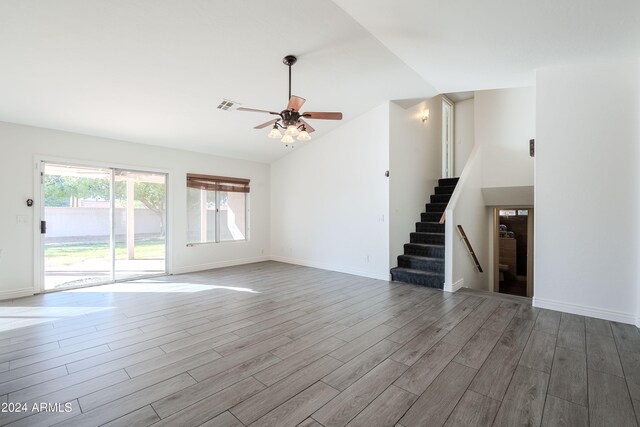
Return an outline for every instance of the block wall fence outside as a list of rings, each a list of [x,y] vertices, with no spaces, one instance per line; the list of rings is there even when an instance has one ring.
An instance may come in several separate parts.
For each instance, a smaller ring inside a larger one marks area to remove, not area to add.
[[[109,236],[111,228],[111,216],[109,208],[85,207],[45,207],[45,216],[47,223],[47,237],[105,236]],[[143,208],[135,208],[135,234],[156,234],[161,233],[161,224],[159,216],[151,210]],[[116,221],[115,234],[120,235],[126,234],[126,208],[115,208]]]

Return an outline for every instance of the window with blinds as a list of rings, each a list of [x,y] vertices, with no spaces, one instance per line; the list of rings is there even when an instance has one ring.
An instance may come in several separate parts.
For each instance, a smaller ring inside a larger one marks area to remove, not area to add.
[[[211,243],[230,241],[247,240],[248,232],[248,196],[250,192],[250,180],[239,178],[193,174],[187,174],[188,235],[187,240],[188,244]]]

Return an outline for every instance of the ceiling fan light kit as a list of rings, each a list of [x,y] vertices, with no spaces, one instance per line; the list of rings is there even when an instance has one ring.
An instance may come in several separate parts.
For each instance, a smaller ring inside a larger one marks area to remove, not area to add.
[[[241,107],[237,111],[260,112],[278,116],[280,117],[253,127],[256,129],[262,129],[269,126],[273,126],[267,136],[272,139],[280,139],[287,147],[297,141],[307,141],[311,139],[310,133],[316,131],[304,119],[342,120],[342,113],[338,112],[310,112],[300,113],[299,110],[305,102],[305,99],[291,94],[291,67],[297,62],[297,58],[292,55],[288,55],[283,58],[283,62],[289,69],[289,102],[287,108],[279,113],[271,111]],[[284,136],[281,132],[280,129],[284,129]]]
[[[307,131],[305,130],[304,130],[300,132],[297,138],[297,140],[302,141],[307,141],[311,139],[311,137]]]
[[[283,135],[281,133],[276,124],[274,126],[268,135],[268,138],[275,139],[281,139]]]
[[[295,142],[295,141],[291,135],[287,135],[285,134],[283,138],[281,140],[282,143],[287,144],[291,144]]]
[[[299,132],[298,128],[294,125],[288,125],[286,131],[285,130],[285,135],[288,135],[294,137],[298,136],[300,132]]]

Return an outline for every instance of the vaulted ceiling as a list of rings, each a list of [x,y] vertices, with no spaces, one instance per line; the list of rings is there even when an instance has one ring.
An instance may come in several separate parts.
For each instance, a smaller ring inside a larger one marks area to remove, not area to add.
[[[536,69],[547,66],[615,60],[638,60],[640,56],[640,0],[485,0],[481,1],[399,0],[373,3],[368,0],[334,0],[339,5],[400,58],[440,92],[453,92],[533,85]]]
[[[445,2],[433,0],[400,0],[386,3],[361,0],[235,1],[175,0],[0,0],[0,120],[270,163],[288,152],[279,142],[266,139],[266,131],[251,128],[271,117],[255,113],[224,112],[215,108],[224,97],[245,106],[280,111],[287,102],[287,70],[280,60],[289,53],[300,57],[293,70],[293,93],[308,99],[304,109],[315,111],[343,111],[346,121],[387,100],[425,97],[443,92],[526,85],[532,83],[536,67],[569,62],[640,57],[640,3],[634,0],[610,2],[589,0],[524,1],[502,0]],[[316,138],[339,126],[339,122],[315,121]]]

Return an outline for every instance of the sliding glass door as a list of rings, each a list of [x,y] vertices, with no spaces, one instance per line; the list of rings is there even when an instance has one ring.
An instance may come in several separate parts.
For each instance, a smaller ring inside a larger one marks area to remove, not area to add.
[[[43,162],[41,171],[42,181],[42,233],[44,290],[54,290],[107,283],[124,279],[166,273],[166,174],[133,171],[110,168],[98,168]]]
[[[157,274],[165,272],[166,230],[166,176],[162,174],[124,170],[115,170],[115,204],[114,221],[115,243],[115,281],[137,276]]]
[[[44,284],[45,290],[59,289],[71,286],[81,286],[112,281],[112,263],[110,247],[111,223],[111,169],[91,168],[47,163],[42,170],[43,201],[42,201],[44,220],[42,227],[44,251]]]

